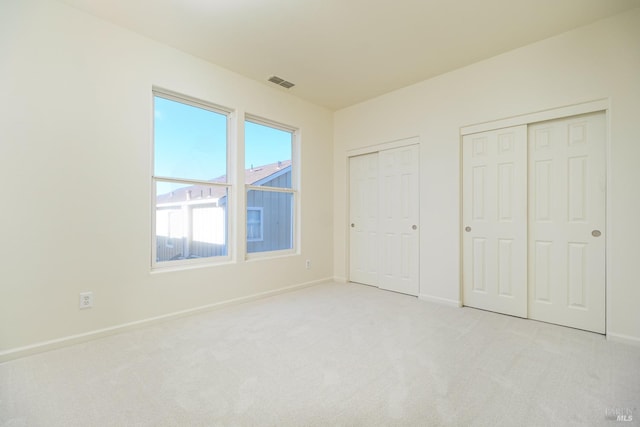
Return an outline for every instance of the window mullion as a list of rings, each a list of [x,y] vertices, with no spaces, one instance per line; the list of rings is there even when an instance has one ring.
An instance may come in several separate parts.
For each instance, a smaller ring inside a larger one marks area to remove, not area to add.
[[[235,220],[232,226],[234,240],[234,250],[233,255],[235,260],[244,260],[246,251],[246,192],[242,191],[245,184],[244,164],[245,160],[245,134],[244,123],[245,113],[242,109],[238,109],[232,116],[230,122],[230,138],[229,163],[231,166],[231,181],[234,185],[235,202],[233,211]]]

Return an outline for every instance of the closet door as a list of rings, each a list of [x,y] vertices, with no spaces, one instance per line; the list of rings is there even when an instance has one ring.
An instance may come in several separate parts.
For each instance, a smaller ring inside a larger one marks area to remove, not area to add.
[[[535,319],[601,333],[605,333],[605,206],[606,174],[605,170],[606,138],[605,113],[596,113],[534,124],[529,127],[529,190],[531,199],[529,213],[529,317]]]
[[[380,221],[380,288],[416,296],[419,292],[419,204],[420,200],[419,187],[419,147],[417,144],[399,148],[379,151],[380,179],[379,203]]]
[[[527,317],[527,126],[514,127],[463,136],[463,305],[522,317]]]
[[[379,245],[378,236],[378,213],[379,203],[378,198],[379,186],[378,152],[349,158],[350,184],[350,268],[349,277],[350,281],[369,285],[378,286]]]

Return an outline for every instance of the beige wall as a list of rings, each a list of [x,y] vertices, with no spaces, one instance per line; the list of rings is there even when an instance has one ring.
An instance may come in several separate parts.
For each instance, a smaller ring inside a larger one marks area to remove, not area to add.
[[[423,298],[453,303],[460,301],[460,127],[604,98],[610,101],[610,138],[608,212],[607,329],[610,336],[640,342],[640,281],[638,277],[640,230],[640,194],[637,187],[640,182],[640,19],[640,9],[632,11],[434,78],[337,112],[334,119],[334,266],[336,277],[347,278],[347,193],[346,160],[349,150],[418,135],[421,143],[421,270],[420,293]]]
[[[331,277],[347,278],[347,235],[346,154],[348,150],[417,135],[421,142],[421,296],[452,302],[459,302],[459,163],[459,127],[607,97],[611,103],[608,262],[608,330],[610,335],[640,340],[640,288],[637,277],[640,201],[635,187],[640,181],[640,27],[639,9],[417,84],[333,114],[326,110],[269,87],[48,0],[3,2],[0,18],[0,155],[2,242],[0,246],[0,356],[18,353],[21,348],[229,300]],[[151,211],[151,86],[155,85],[301,128],[302,143],[302,255],[166,273],[150,273]],[[87,290],[95,292],[95,308],[79,311],[77,293]],[[304,269],[304,259],[312,259],[312,270]],[[333,170],[333,192],[327,190]]]
[[[332,274],[332,197],[331,193],[332,147],[332,112],[297,99],[281,90],[245,78],[55,2],[43,0],[3,1],[0,11],[0,179],[1,192],[0,295],[0,356],[14,352],[17,348],[72,336],[284,287],[330,278]],[[151,86],[155,85],[300,128],[302,151],[302,242],[300,255],[166,273],[150,273],[151,224],[151,137],[152,121]],[[78,293],[87,289],[95,293],[95,308],[79,311]],[[312,269],[305,269],[306,258],[312,259]]]

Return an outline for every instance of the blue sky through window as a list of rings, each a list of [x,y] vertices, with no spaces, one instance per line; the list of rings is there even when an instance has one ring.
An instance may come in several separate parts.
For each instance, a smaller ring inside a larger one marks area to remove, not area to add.
[[[227,174],[226,161],[227,119],[226,115],[156,96],[154,102],[154,176],[202,180],[209,181]],[[248,121],[245,124],[245,169],[291,159],[292,133]],[[158,193],[163,193],[175,189],[175,184],[158,183]]]
[[[292,133],[248,121],[245,124],[245,169],[282,161],[291,160],[292,156]]]
[[[155,96],[154,127],[154,135],[155,143],[154,147],[155,161],[154,174],[158,176],[202,180],[209,180],[226,174],[226,116],[222,114]]]

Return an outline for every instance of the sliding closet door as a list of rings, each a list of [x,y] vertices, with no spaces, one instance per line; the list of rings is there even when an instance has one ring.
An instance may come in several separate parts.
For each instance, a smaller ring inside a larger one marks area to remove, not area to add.
[[[535,319],[601,333],[605,332],[605,192],[606,187],[605,154],[606,130],[604,113],[596,113],[535,124],[529,127],[529,190],[531,199],[529,214],[530,218],[529,231],[529,317]]]
[[[349,277],[351,281],[369,285],[378,286],[379,247],[378,220],[378,211],[379,205],[378,196],[379,188],[378,153],[373,153],[349,158],[350,184],[350,266]]]
[[[509,128],[463,136],[463,303],[467,306],[523,317],[527,316],[527,138],[527,126]]]
[[[350,222],[349,227],[350,249],[349,281],[376,286],[388,290],[418,296],[419,289],[419,145],[415,144],[349,158],[350,198]]]
[[[417,144],[399,148],[379,151],[380,181],[379,203],[380,221],[380,288],[416,296],[419,292],[419,204],[420,200],[419,187],[419,147]]]

